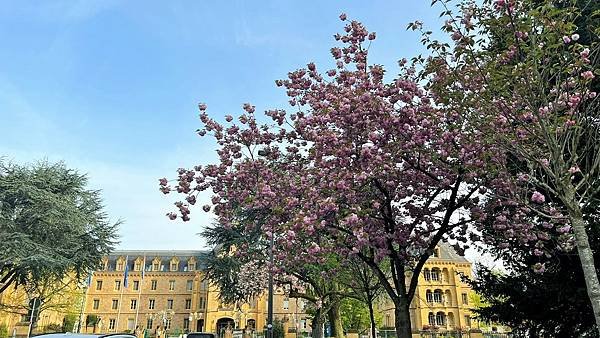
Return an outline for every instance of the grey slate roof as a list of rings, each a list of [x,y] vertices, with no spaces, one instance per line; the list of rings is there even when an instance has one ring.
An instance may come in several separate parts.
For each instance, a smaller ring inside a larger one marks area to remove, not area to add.
[[[465,257],[460,255],[454,250],[450,244],[443,242],[442,242],[438,245],[439,251],[439,257],[430,257],[430,259],[440,260],[444,260],[453,261],[461,263],[469,263],[469,262]]]
[[[179,260],[179,268],[178,272],[182,272],[187,271],[187,261],[192,257],[194,257],[196,261],[196,270],[200,270],[204,268],[205,257],[208,253],[208,251],[175,250],[174,250],[117,250],[112,252],[107,256],[108,260],[108,270],[111,271],[115,270],[116,262],[119,257],[125,257],[128,259],[127,263],[129,267],[129,271],[133,271],[134,263],[137,258],[146,258],[145,264],[147,273],[152,271],[152,261],[158,257],[164,267],[163,271],[170,272],[170,268],[169,264],[171,259],[176,256]]]

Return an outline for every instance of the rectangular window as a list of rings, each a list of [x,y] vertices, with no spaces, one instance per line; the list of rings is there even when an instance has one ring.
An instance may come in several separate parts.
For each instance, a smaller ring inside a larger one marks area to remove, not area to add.
[[[204,297],[200,297],[199,300],[199,307],[200,309],[204,309],[205,307],[205,299]]]
[[[138,291],[139,289],[139,282],[138,280],[134,280],[133,283],[133,289],[134,291]]]
[[[185,309],[191,309],[191,299],[186,299],[185,302]]]
[[[159,263],[154,263],[152,266],[152,271],[159,271],[160,267]]]
[[[139,262],[135,262],[134,267],[134,271],[141,271],[141,263]]]
[[[119,300],[117,299],[113,299],[112,302],[112,309],[115,310],[119,307],[118,306]]]
[[[152,280],[151,283],[151,290],[157,290],[157,280]]]
[[[466,305],[468,304],[468,297],[467,293],[462,293],[462,303]]]
[[[149,299],[149,304],[148,309],[153,310],[155,307],[155,299]]]
[[[152,318],[148,318],[147,321],[146,329],[150,330],[153,329],[153,320]]]
[[[168,299],[167,302],[167,309],[172,310],[173,308],[173,299]]]
[[[283,301],[283,309],[285,310],[289,310],[289,298],[287,297],[285,297]]]
[[[175,280],[170,280],[169,283],[169,290],[172,291],[175,289]]]
[[[188,266],[188,271],[194,271],[196,266],[196,264],[194,263],[189,263]]]
[[[431,279],[431,275],[429,270],[425,270],[424,273],[424,278],[426,281],[430,281]]]
[[[178,269],[178,264],[176,263],[171,263],[170,267],[170,271],[177,271]]]
[[[102,290],[102,286],[103,284],[102,280],[97,280],[96,283],[96,290]]]
[[[115,329],[116,319],[111,318],[110,320],[109,318],[109,329],[110,331],[114,331]]]
[[[184,318],[183,323],[183,328],[185,331],[189,330],[190,323],[189,318]]]
[[[167,330],[171,329],[171,319],[167,319],[166,322],[165,329]]]
[[[121,288],[121,280],[115,280],[115,290],[120,290]]]
[[[118,262],[116,268],[117,271],[123,271],[124,269],[124,263],[122,262]]]
[[[130,309],[135,310],[137,307],[137,300],[135,299],[131,299],[130,308]]]
[[[432,270],[431,273],[431,280],[435,281],[439,281],[440,280],[439,277],[439,271],[437,270]]]
[[[193,280],[188,280],[187,283],[186,287],[187,291],[192,291],[193,289]]]
[[[133,318],[128,318],[127,324],[127,328],[129,331],[133,331],[135,329],[134,324],[135,326],[135,319]]]
[[[93,309],[95,310],[99,309],[99,305],[100,301],[99,299],[94,299],[93,302]]]
[[[465,324],[468,327],[472,326],[471,325],[471,320],[470,316],[466,315],[464,316]]]

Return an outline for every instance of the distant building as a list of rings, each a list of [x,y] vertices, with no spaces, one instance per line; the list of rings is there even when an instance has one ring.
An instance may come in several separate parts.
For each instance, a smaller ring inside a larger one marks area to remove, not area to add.
[[[477,324],[472,318],[470,299],[471,288],[467,284],[462,282],[459,274],[472,277],[472,264],[462,256],[458,254],[449,244],[442,243],[435,249],[434,254],[426,262],[420,275],[416,293],[410,307],[412,327],[414,331],[456,331],[477,328]],[[380,310],[384,312],[384,326],[393,328],[395,319],[393,305],[390,300],[380,305]]]
[[[239,329],[263,331],[267,314],[266,296],[260,297],[248,304],[243,304],[240,310],[232,304],[222,304],[218,298],[218,290],[210,286],[204,278],[203,267],[205,252],[201,251],[116,251],[102,260],[102,270],[95,271],[86,297],[84,315],[95,315],[101,319],[95,331],[102,332],[113,332],[134,331],[136,327],[149,330],[150,335],[166,331],[170,333],[200,331],[222,333],[227,330]],[[307,315],[303,312],[303,302],[289,299],[281,291],[274,296],[274,316],[284,322],[287,331],[293,332],[297,326],[300,331],[308,331]],[[127,289],[124,285],[125,268],[128,268]]]
[[[218,290],[204,279],[204,264],[206,251],[116,251],[102,259],[101,268],[93,273],[84,299],[76,301],[70,311],[82,314],[82,332],[114,332],[135,331],[136,327],[146,330],[151,337],[157,334],[164,338],[166,329],[169,336],[179,333],[198,331],[224,333],[228,330],[241,329],[249,333],[255,330],[262,333],[266,324],[267,310],[266,293],[240,308],[230,304],[224,304],[219,301]],[[477,323],[471,318],[470,287],[460,280],[459,274],[472,275],[471,263],[456,253],[448,244],[440,244],[426,263],[420,276],[416,294],[411,304],[411,320],[414,331],[456,331],[477,328]],[[289,299],[279,290],[274,297],[274,316],[284,322],[286,337],[295,337],[295,333],[309,333],[311,316],[305,313],[305,304],[303,300]],[[16,326],[20,334],[26,329],[31,315],[25,308],[19,315],[0,311],[0,324],[7,324],[10,333]],[[66,313],[50,311],[40,315],[36,324],[38,333],[47,324],[61,324]],[[383,314],[383,326],[394,329],[394,312],[392,303],[384,300],[377,307]],[[0,303],[23,303],[23,295],[16,292],[0,296]],[[95,326],[86,327],[85,323],[94,317],[99,320]],[[127,288],[124,278],[127,269]]]

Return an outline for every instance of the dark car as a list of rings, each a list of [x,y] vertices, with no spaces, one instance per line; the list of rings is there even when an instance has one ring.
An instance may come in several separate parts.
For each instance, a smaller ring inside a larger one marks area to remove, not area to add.
[[[186,338],[216,338],[216,334],[212,333],[202,332],[191,332],[193,333],[188,333]]]
[[[136,338],[134,335],[125,333],[103,334],[92,334],[72,333],[66,332],[68,333],[52,333],[37,335],[34,337],[53,338]]]

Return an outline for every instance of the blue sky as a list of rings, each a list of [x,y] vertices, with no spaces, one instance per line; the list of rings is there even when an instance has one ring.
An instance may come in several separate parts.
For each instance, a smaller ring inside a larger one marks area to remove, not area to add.
[[[214,146],[209,139],[201,139],[193,133],[200,125],[197,116],[197,102],[207,102],[211,115],[239,114],[243,103],[250,102],[262,110],[285,107],[285,92],[274,85],[274,80],[286,77],[287,72],[314,61],[322,70],[331,65],[329,50],[335,42],[331,36],[343,28],[338,16],[342,11],[364,23],[379,37],[371,47],[371,61],[385,65],[390,73],[397,73],[397,59],[422,53],[418,33],[405,31],[407,23],[419,19],[435,28],[439,27],[439,7],[431,8],[429,0],[418,1],[150,1],[75,0],[71,1],[4,2],[0,10],[0,156],[16,162],[31,162],[36,160],[65,161],[68,166],[89,174],[92,188],[102,189],[107,212],[112,220],[123,219],[119,249],[198,249],[205,245],[196,234],[210,221],[210,216],[196,207],[189,223],[167,221],[165,213],[172,210],[173,199],[159,194],[157,180],[162,176],[175,177],[175,169],[215,160]]]

